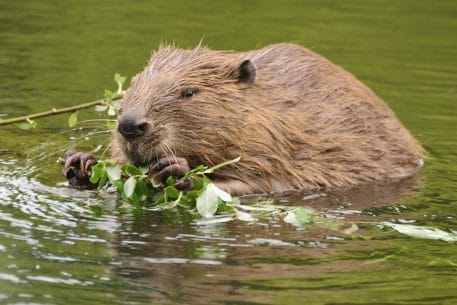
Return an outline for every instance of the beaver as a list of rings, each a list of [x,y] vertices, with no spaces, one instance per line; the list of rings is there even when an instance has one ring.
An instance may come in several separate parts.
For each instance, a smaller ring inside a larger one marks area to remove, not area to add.
[[[284,43],[246,52],[218,51],[199,45],[191,50],[162,44],[153,54],[144,70],[134,77],[122,100],[117,130],[113,134],[110,145],[111,157],[120,164],[131,163],[151,166],[150,175],[164,182],[170,175],[181,176],[190,169],[201,164],[209,166],[240,157],[239,162],[220,169],[211,176],[216,185],[232,194],[267,193],[289,190],[310,190],[319,188],[344,186],[378,180],[397,179],[414,175],[423,164],[424,149],[404,127],[384,101],[347,71],[314,52],[298,45]],[[93,156],[83,153],[67,154],[65,169],[76,164],[90,175],[90,167],[97,162]],[[179,187],[186,187],[181,180]]]

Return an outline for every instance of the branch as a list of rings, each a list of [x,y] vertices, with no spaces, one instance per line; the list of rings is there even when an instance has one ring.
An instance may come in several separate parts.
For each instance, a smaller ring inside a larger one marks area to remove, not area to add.
[[[105,103],[109,100],[105,99],[102,99],[74,106],[62,108],[58,109],[54,108],[48,111],[32,114],[14,118],[8,119],[0,119],[0,126],[5,125],[11,124],[19,122],[26,121],[37,118],[50,116],[64,113],[73,112],[78,110],[92,107],[96,105],[100,105]],[[119,100],[122,96],[112,97],[112,100]]]

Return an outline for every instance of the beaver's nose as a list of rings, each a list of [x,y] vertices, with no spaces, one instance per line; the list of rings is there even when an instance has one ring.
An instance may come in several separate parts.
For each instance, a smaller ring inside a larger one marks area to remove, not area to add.
[[[131,111],[127,111],[120,115],[118,119],[118,131],[125,139],[129,141],[140,137],[144,135],[147,131],[149,127],[148,123],[139,119],[135,113]]]

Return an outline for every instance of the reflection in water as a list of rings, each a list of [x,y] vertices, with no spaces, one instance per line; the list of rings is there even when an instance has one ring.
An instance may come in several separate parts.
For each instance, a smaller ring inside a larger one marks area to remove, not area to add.
[[[417,178],[395,183],[395,189],[393,183],[361,186],[354,188],[320,193],[315,196],[299,193],[277,196],[277,199],[292,205],[312,207],[322,213],[338,218],[338,225],[324,226],[312,225],[295,229],[276,220],[268,217],[253,224],[245,224],[237,222],[201,226],[186,222],[170,221],[166,214],[148,211],[133,218],[127,215],[126,219],[121,218],[119,230],[113,234],[112,242],[116,256],[120,257],[122,264],[115,268],[115,272],[127,281],[136,285],[129,295],[133,298],[138,298],[138,290],[142,291],[143,298],[159,301],[173,300],[178,303],[212,304],[223,301],[246,301],[246,296],[240,292],[242,287],[240,281],[258,281],[270,279],[273,273],[275,279],[309,278],[324,272],[337,272],[362,270],[373,267],[360,262],[338,263],[338,258],[347,255],[346,252],[380,248],[378,242],[345,244],[344,240],[354,238],[342,232],[353,222],[376,222],[382,218],[374,216],[368,209],[373,206],[385,206],[386,202],[395,202],[402,196],[411,196],[417,184]],[[368,226],[357,231],[357,236],[364,237],[373,226]],[[262,298],[253,298],[250,302],[262,302]]]
[[[294,193],[275,195],[274,199],[284,205],[311,207],[323,214],[338,219],[337,226],[308,226],[297,228],[284,224],[281,220],[267,216],[254,223],[248,224],[236,222],[198,226],[186,212],[156,212],[130,207],[119,215],[113,205],[116,201],[114,194],[102,193],[105,199],[94,192],[72,190],[65,187],[52,187],[22,176],[25,171],[32,177],[36,169],[23,164],[22,173],[6,171],[12,165],[17,166],[17,161],[6,161],[2,164],[0,190],[3,207],[0,213],[0,241],[2,252],[11,253],[2,260],[7,269],[0,274],[0,280],[9,283],[7,298],[20,299],[21,287],[11,288],[10,285],[19,284],[41,287],[47,283],[61,287],[71,286],[72,290],[87,289],[95,290],[91,298],[96,299],[108,282],[114,303],[121,299],[203,303],[214,303],[222,300],[241,301],[246,298],[241,292],[244,286],[240,281],[258,281],[270,279],[273,273],[276,279],[308,277],[325,272],[352,271],[367,268],[361,263],[339,264],[335,262],[348,251],[379,247],[375,241],[372,245],[353,243],[344,245],[344,240],[350,237],[342,232],[351,222],[380,221],[380,217],[370,212],[370,208],[395,202],[402,196],[411,196],[417,184],[416,178],[393,184],[360,186],[348,189],[322,190],[316,193]],[[46,294],[37,289],[26,289],[35,299],[46,299]],[[49,285],[49,296],[59,299],[59,294]],[[357,234],[363,237],[367,232],[362,226]],[[261,302],[263,298],[253,298],[251,302]],[[121,284],[120,295],[114,288]]]
[[[95,220],[89,206],[95,202],[94,194],[87,192],[75,193],[67,188],[50,187],[24,177],[24,173],[33,175],[36,169],[12,160],[0,163],[0,202],[2,207],[0,211],[0,242],[3,255],[0,259],[2,267],[0,291],[10,300],[22,300],[27,293],[36,302],[49,303],[50,299],[58,303],[60,298],[65,299],[65,293],[60,293],[52,287],[71,287],[74,292],[94,286],[101,282],[106,282],[109,266],[99,264],[104,260],[109,260],[105,248],[107,242],[106,237],[95,230],[82,230],[85,226],[96,228],[101,232],[100,228],[111,228],[105,224],[113,222],[112,216],[103,216]],[[9,170],[11,167],[20,168],[20,172]],[[93,298],[100,294],[95,291]],[[48,282],[52,285],[42,285]]]
[[[281,299],[293,292],[296,286],[304,288],[317,279],[324,290],[337,283],[342,286],[347,279],[332,274],[373,274],[357,285],[369,284],[386,266],[382,264],[388,262],[395,264],[404,255],[393,244],[383,241],[393,234],[381,232],[375,225],[382,221],[409,218],[407,207],[395,204],[405,198],[416,198],[423,182],[418,178],[339,189],[321,190],[314,193],[297,192],[273,195],[273,199],[282,205],[310,207],[334,221],[297,227],[283,223],[281,218],[266,216],[252,223],[235,222],[200,225],[186,212],[170,211],[157,212],[128,205],[117,207],[116,195],[105,192],[76,191],[63,186],[49,186],[23,176],[24,171],[33,177],[36,168],[21,163],[21,172],[10,171],[11,166],[18,167],[19,161],[11,159],[1,162],[0,199],[2,203],[0,214],[0,251],[7,254],[1,258],[3,267],[0,273],[0,290],[7,299],[24,301],[24,291],[40,303],[61,303],[66,297],[66,288],[71,287],[72,293],[89,293],[81,304],[108,298],[112,304],[127,302],[147,303],[151,301],[169,303],[212,304],[222,302],[270,303],[268,295],[275,290],[274,297]],[[251,197],[242,199],[248,203]],[[328,282],[331,277],[337,282]]]

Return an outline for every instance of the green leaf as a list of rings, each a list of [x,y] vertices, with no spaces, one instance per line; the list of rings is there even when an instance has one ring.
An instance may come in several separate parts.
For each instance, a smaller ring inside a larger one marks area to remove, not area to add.
[[[117,94],[107,89],[105,89],[104,93],[104,97],[111,101],[116,95]]]
[[[167,186],[164,190],[164,194],[165,193],[167,198],[174,199],[178,198],[180,193],[175,187],[171,186]]]
[[[113,165],[109,166],[105,166],[107,167],[105,169],[110,180],[111,182],[121,179],[121,172],[117,166]]]
[[[134,193],[135,188],[136,184],[136,178],[132,176],[126,180],[126,181],[123,188],[123,192],[127,198],[131,198]]]
[[[107,182],[108,178],[107,174],[104,170],[104,173],[103,171],[100,177],[100,179],[98,183],[98,187],[96,188],[100,189],[104,187]]]
[[[28,130],[36,128],[38,124],[37,122],[30,119],[27,119],[27,122],[25,122],[17,124],[18,127],[23,130]]]
[[[94,184],[98,182],[104,172],[104,167],[102,163],[98,163],[93,166],[92,165],[91,171],[92,173],[90,178],[89,179],[90,182]]]
[[[207,167],[203,165],[200,165],[196,167],[195,168],[188,172],[184,175],[183,179],[186,180],[195,175],[199,173],[203,173],[207,168]]]
[[[217,212],[224,213],[231,213],[235,212],[235,211],[234,207],[219,199],[218,203],[218,207]]]
[[[114,187],[116,188],[119,193],[123,194],[124,182],[124,180],[120,179],[121,180],[117,180],[113,182],[112,182]]]
[[[138,179],[136,185],[135,192],[139,199],[139,200],[143,201],[146,200],[149,195],[149,190],[147,185],[145,181],[140,179]]]
[[[205,188],[208,184],[212,184],[212,182],[208,177],[204,175],[203,178],[203,187],[201,188]]]
[[[126,78],[125,76],[121,76],[119,73],[115,73],[114,78],[114,80],[117,84],[118,85],[117,94],[122,94],[122,89],[124,82],[125,84]]]
[[[198,198],[199,194],[200,194],[200,190],[192,190],[194,191],[190,191],[185,194],[186,197],[190,200],[196,200],[194,199]]]
[[[197,210],[202,217],[207,218],[213,217],[217,210],[218,206],[218,196],[213,183],[209,183],[203,191],[199,196],[196,201],[196,204]]]
[[[175,177],[171,176],[169,176],[166,181],[166,185],[170,186],[175,184],[176,182],[177,181]]]
[[[240,159],[240,157],[238,157],[232,160],[226,161],[216,165],[210,168],[209,168],[202,173],[207,174],[208,174],[212,173],[218,169],[225,166],[238,162]]]
[[[231,202],[232,200],[232,199],[231,195],[218,187],[214,184],[213,183],[214,190],[216,193],[219,199],[220,199],[225,202]]]
[[[116,116],[116,111],[111,105],[108,109],[107,114],[110,116]]]
[[[311,222],[311,215],[308,211],[308,210],[302,207],[299,207],[295,212],[295,218],[298,224],[305,224]]]
[[[121,74],[116,72],[114,75],[114,80],[115,82],[123,84],[125,82],[126,78],[126,77],[119,75]]]
[[[194,185],[193,189],[199,191],[203,189],[204,185],[204,183],[202,178],[201,178],[196,177],[192,178],[194,182]]]
[[[17,124],[18,127],[23,130],[29,130],[33,128],[31,124],[27,122],[24,122]]]
[[[121,101],[119,100],[113,100],[109,102],[109,105],[113,107],[116,111],[117,112],[120,108]]]
[[[132,164],[128,164],[122,167],[122,172],[128,176],[142,176],[143,174],[143,172],[139,168]]]
[[[287,223],[289,223],[295,225],[301,225],[312,222],[312,217],[309,211],[309,210],[306,209],[302,207],[299,208],[291,211],[287,213],[283,220]]]
[[[78,119],[78,111],[74,111],[76,112],[73,112],[70,116],[68,120],[68,124],[70,128],[74,127],[77,123]]]
[[[95,111],[99,112],[103,112],[107,111],[108,107],[107,105],[96,105],[94,109],[95,109]]]

